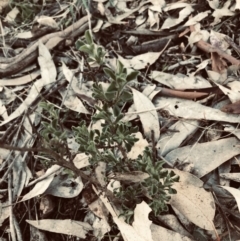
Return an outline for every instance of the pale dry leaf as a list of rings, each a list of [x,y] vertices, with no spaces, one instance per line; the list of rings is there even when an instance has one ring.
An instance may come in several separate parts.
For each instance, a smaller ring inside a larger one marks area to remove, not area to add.
[[[6,202],[0,202],[0,224],[1,228],[4,221],[5,220],[9,217],[11,210],[11,206],[9,205],[9,201],[4,201]]]
[[[191,47],[194,47],[192,46],[203,38],[203,36],[201,32],[202,31],[193,31],[195,32],[191,32],[190,36],[188,38],[188,42]]]
[[[150,27],[150,30],[156,31],[159,30],[159,21],[160,23],[159,15],[158,13],[153,11],[149,9],[148,12],[148,18],[147,23]]]
[[[167,229],[155,224],[152,224],[151,227],[153,241],[158,241],[162,240],[167,241],[194,241],[186,236],[180,234],[171,230]]]
[[[239,129],[236,127],[232,125],[228,124],[224,124],[224,131],[229,132],[234,135],[240,140],[240,129]]]
[[[198,128],[199,124],[199,121],[193,120],[180,120],[174,124],[167,129],[171,132],[168,132],[161,134],[160,139],[158,142],[156,147],[159,149],[158,152],[160,155],[164,156],[168,153],[176,148],[178,148],[181,144],[187,137],[192,135]]]
[[[223,188],[232,194],[232,195],[235,199],[236,200],[239,212],[240,212],[240,190],[232,187],[220,186]]]
[[[207,59],[203,61],[198,65],[196,65],[197,69],[197,70],[191,73],[190,76],[190,77],[195,75],[195,74],[201,70],[206,68],[210,61],[210,59]]]
[[[175,182],[172,187],[177,191],[177,194],[172,194],[169,203],[187,218],[196,225],[204,229],[209,230],[214,230],[214,226],[213,221],[215,213],[215,204],[214,199],[211,193],[206,191],[203,187],[203,182],[197,177],[187,172],[179,171],[181,170],[174,169],[174,173],[180,177],[179,182]]]
[[[190,6],[192,5],[186,5],[179,13],[179,17],[177,18],[168,17],[164,22],[161,28],[162,29],[168,29],[175,26],[184,21],[184,19],[190,15],[192,11],[193,12],[194,11],[192,7]],[[164,11],[166,11],[166,8],[164,8]]]
[[[16,35],[16,38],[27,39],[29,39],[33,37],[33,35],[31,31],[24,31],[26,32],[21,32]]]
[[[51,170],[50,170],[47,172],[46,172],[43,170],[41,170],[38,172],[36,174],[38,178],[28,184],[27,187],[34,185],[34,184],[39,182],[45,179],[49,176],[53,175],[57,175],[60,171],[62,168],[62,167],[57,165],[53,165],[51,168]]]
[[[202,19],[206,18],[211,11],[208,10],[208,11],[198,13],[197,15],[189,19],[184,25],[185,26],[189,26],[194,25],[201,21]]]
[[[140,155],[142,155],[145,149],[149,145],[146,139],[144,139],[141,133],[142,132],[137,132],[134,136],[139,139],[137,142],[135,142],[130,152],[127,153],[127,157],[134,160],[135,159]]]
[[[14,7],[7,15],[5,18],[5,21],[11,24],[14,23],[16,18],[20,11],[19,10],[17,7]]]
[[[240,0],[236,0],[235,10],[238,9],[240,9]]]
[[[2,122],[1,122],[0,126],[2,126],[6,124],[12,120],[16,118],[24,112],[32,103],[39,95],[44,86],[51,84],[56,81],[57,71],[48,49],[47,49],[45,45],[44,46],[40,40],[39,43],[39,54],[38,61],[40,66],[42,78],[35,81],[30,89],[27,97],[23,102],[7,119]]]
[[[50,27],[54,29],[58,29],[58,25],[55,20],[51,17],[42,15],[43,16],[39,16],[36,21],[41,25]]]
[[[76,112],[80,113],[89,114],[89,112],[85,107],[80,99],[75,95],[74,96],[74,91],[72,89],[68,89],[64,90],[62,89],[58,91],[61,95],[64,102],[63,103],[66,107]]]
[[[173,209],[176,216],[180,222],[186,229],[187,230],[191,230],[193,225],[191,221],[190,221],[181,213],[175,208],[172,206]]]
[[[24,187],[28,185],[29,181],[32,177],[32,174],[26,163],[25,158],[26,157],[18,154],[20,153],[16,152],[15,153],[15,161],[14,161],[12,170],[13,172],[13,181],[12,179],[13,185],[13,192],[12,197],[15,201],[17,197],[21,196],[22,191]],[[30,148],[32,147],[34,143],[34,139],[32,137],[32,127],[31,123],[33,123],[36,116],[36,113],[32,113],[34,114],[29,115],[29,118],[24,119],[23,123],[24,131],[21,132],[18,139],[18,146],[21,147],[26,147]]]
[[[213,9],[217,9],[219,5],[219,0],[207,0],[209,4],[209,6]]]
[[[146,239],[140,235],[138,233],[134,228],[134,227],[128,224],[125,221],[124,222],[122,217],[118,217],[118,213],[117,215],[107,198],[106,195],[102,195],[105,193],[102,193],[99,191],[93,186],[93,188],[97,195],[99,195],[100,198],[105,205],[108,210],[111,214],[113,218],[113,220],[118,227],[118,228],[120,231],[124,240],[125,241],[152,241],[152,239]]]
[[[3,9],[9,5],[10,0],[1,0],[0,3],[0,13],[2,13]]]
[[[150,241],[152,240],[152,236],[150,228],[152,221],[149,220],[148,216],[151,211],[152,211],[148,204],[143,201],[139,204],[137,204],[135,209],[134,210],[134,221],[132,225],[133,227],[136,231],[141,237],[144,237],[144,239]]]
[[[40,41],[39,42],[39,53],[38,62],[40,66],[42,79],[43,81],[43,85],[51,84],[52,83],[56,81],[57,71],[55,65],[53,61],[50,53],[47,47]]]
[[[93,235],[97,238],[99,239],[97,240],[102,240],[106,234],[107,233],[111,231],[111,228],[106,219],[99,218],[95,218],[95,219],[92,225],[93,229]]]
[[[67,145],[72,154],[74,154],[78,153],[78,152],[80,145],[80,144],[76,142],[76,140],[74,136],[69,136],[67,139]]]
[[[229,8],[231,4],[231,0],[227,0],[229,1],[226,1],[221,9],[215,9],[215,10],[212,15],[215,18],[213,23],[210,25],[215,25],[221,21],[219,20],[223,17],[228,16],[232,16],[234,15],[234,11],[233,13]]]
[[[186,87],[189,89],[196,89],[207,88],[211,87],[211,84],[207,80],[202,77],[198,76],[187,76],[179,73],[175,75],[159,71],[152,71],[150,77],[156,81],[169,87],[172,89],[185,89]]]
[[[191,47],[193,47],[193,44],[201,40],[207,41],[209,39],[209,35],[210,35],[208,31],[206,30],[201,30],[201,26],[200,23],[198,23],[194,26],[195,30],[196,31],[191,32],[190,36],[188,37],[188,41]]]
[[[216,71],[207,70],[208,78],[209,76],[210,80],[215,81],[213,82],[221,84],[225,83],[226,79],[224,78],[223,77],[220,73],[214,72]]]
[[[129,107],[128,111],[122,120],[123,121],[125,122],[133,120],[138,118],[137,114],[136,113],[136,108],[134,104],[133,104]]]
[[[156,12],[161,13],[162,13],[162,9],[166,6],[166,4],[165,0],[150,0],[150,2],[154,5],[150,6],[149,5],[149,9]]]
[[[227,88],[220,84],[216,83],[216,84],[221,90],[224,94],[228,96],[231,102],[234,103],[240,100],[240,92],[237,90],[233,89],[231,90]]]
[[[151,85],[148,84],[144,89],[142,92],[145,96],[149,97],[150,94],[156,89],[156,85],[155,84]]]
[[[73,160],[74,165],[79,169],[83,168],[90,165],[89,160],[90,156],[89,156],[84,153],[80,153],[76,155]]]
[[[135,22],[136,26],[139,26],[146,22],[147,17],[142,15],[138,16],[137,15]]]
[[[227,85],[231,90],[234,90],[240,92],[240,82],[237,80],[233,80],[235,81],[228,82]]]
[[[122,12],[126,12],[130,11],[130,10],[127,5],[127,2],[125,1],[115,1],[117,2],[115,6],[116,6],[116,8]]]
[[[194,145],[185,146],[174,150],[168,153],[165,157],[166,160],[170,162],[173,166],[178,163],[182,164],[189,163],[193,165],[193,174],[200,178],[207,174],[215,169],[223,163],[227,161],[234,156],[240,153],[240,149],[238,146],[240,142],[237,138],[233,137],[222,139],[204,143],[198,143]]]
[[[238,123],[239,121],[239,115],[225,113],[219,110],[206,106],[200,104],[196,102],[189,100],[177,98],[164,97],[157,97],[154,101],[155,107],[160,108],[169,112],[170,115],[186,118],[190,119],[203,120],[201,119],[210,120],[221,121],[233,123]]]
[[[79,94],[81,95],[85,95],[89,97],[92,97],[92,88],[93,82],[91,81],[86,82],[88,83],[82,83],[82,80],[78,78],[76,78],[71,70],[66,66],[64,62],[62,62],[62,69],[63,73],[67,80],[70,84],[71,87],[74,92]],[[101,83],[103,86],[103,88],[106,88],[109,87],[105,85],[108,83]]]
[[[168,4],[164,7],[164,11],[166,12],[171,10],[183,8],[191,6],[190,5],[189,3],[185,3],[180,1],[176,1],[178,2],[175,2]]]
[[[109,213],[105,206],[101,200],[101,198],[100,200],[99,198],[92,202],[93,203],[88,204],[89,209],[98,217],[105,220],[108,220],[108,215]]]
[[[68,198],[72,198],[78,196],[81,192],[83,188],[83,183],[80,176],[76,177],[78,178],[69,177],[68,174],[63,175],[59,174],[58,176],[54,177],[54,178],[48,187],[45,191],[44,194],[49,194],[57,197]]]
[[[186,231],[186,229],[184,229],[182,225],[176,216],[172,214],[168,214],[164,215],[158,215],[157,218],[160,222],[164,224],[164,226],[168,227],[172,230],[182,235],[190,237],[191,236],[189,232]],[[177,209],[174,209],[174,213],[175,211]]]
[[[50,185],[54,178],[55,171],[60,169],[58,165],[53,165],[53,166],[49,168],[46,172],[46,178],[44,179],[40,179],[40,180],[34,187],[31,191],[24,195],[21,201],[25,201],[37,196],[44,193]],[[50,175],[47,174],[51,173],[50,174]]]
[[[134,104],[135,106],[141,121],[143,127],[144,133],[146,137],[151,139],[152,135],[152,131],[154,133],[154,137],[156,141],[158,141],[160,134],[160,129],[157,111],[153,108],[155,108],[153,104],[148,97],[147,97],[138,91],[132,88]]]
[[[131,59],[126,59],[118,55],[119,61],[127,68],[132,68],[136,70],[144,69],[145,68],[150,65],[151,65],[156,62],[156,61],[160,56],[162,52],[162,51],[160,52],[149,52],[139,55],[135,56]]]
[[[43,219],[41,220],[26,220],[26,222],[35,227],[39,229],[51,232],[69,235],[73,235],[82,238],[86,238],[86,234],[93,229],[88,223],[74,220],[67,219],[63,220],[49,219]]]
[[[49,214],[53,211],[55,206],[56,206],[56,204],[54,201],[53,203],[52,196],[48,195],[43,195],[45,196],[41,196],[41,199],[39,208],[44,216],[48,215]]]
[[[102,186],[106,186],[107,183],[106,178],[106,170],[107,166],[105,162],[100,161],[95,168],[95,174],[96,178],[101,185]]]
[[[2,100],[0,100],[0,116],[4,119],[2,120],[7,120],[8,119],[8,115],[7,110]]]

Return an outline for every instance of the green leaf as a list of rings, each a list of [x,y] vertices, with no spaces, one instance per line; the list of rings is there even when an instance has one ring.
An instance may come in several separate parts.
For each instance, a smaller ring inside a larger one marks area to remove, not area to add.
[[[135,80],[139,73],[138,71],[134,71],[132,72],[128,75],[127,76],[126,81],[127,79],[127,82],[134,80]]]
[[[125,102],[127,102],[131,100],[132,100],[133,96],[131,92],[125,91],[123,91],[121,95],[121,99]]]
[[[117,92],[119,88],[119,87],[116,83],[115,81],[112,81],[109,86],[107,90],[107,92],[113,92],[111,91]]]
[[[117,74],[121,74],[123,71],[124,67],[122,63],[118,60],[117,65]]]
[[[113,92],[109,91],[105,93],[105,96],[108,101],[113,101],[115,99],[116,95],[116,91],[111,91]]]
[[[103,68],[103,70],[107,76],[113,79],[114,81],[115,79],[115,73],[112,69],[108,68],[104,67],[106,68]]]
[[[113,107],[113,111],[114,115],[118,117],[120,113],[121,110],[120,109],[117,105]]]
[[[93,43],[93,40],[89,30],[85,31],[85,37],[86,41],[89,45]]]
[[[88,54],[92,54],[92,50],[89,45],[85,45],[81,47],[80,48],[79,50]]]
[[[83,41],[79,40],[77,40],[75,44],[76,48],[76,49],[80,50],[81,47],[85,45],[85,43]]]

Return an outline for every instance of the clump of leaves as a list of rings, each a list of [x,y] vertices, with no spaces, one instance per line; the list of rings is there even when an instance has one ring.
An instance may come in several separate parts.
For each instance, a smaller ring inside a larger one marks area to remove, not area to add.
[[[34,1],[30,0],[12,0],[11,2],[10,0],[9,6],[12,8],[17,7],[19,11],[19,14],[16,20],[18,22],[23,23],[21,22],[27,23],[32,21],[36,15],[41,10],[42,6],[38,4],[34,3]]]
[[[88,29],[85,33],[85,39],[84,41],[80,40],[80,39],[76,41],[76,48],[81,51],[87,54],[88,56],[87,62],[88,61],[91,65],[91,63],[96,64],[102,66],[105,62],[105,55],[106,53],[103,47],[99,45],[95,44],[89,30]]]
[[[81,121],[78,126],[72,127],[76,142],[80,144],[79,151],[88,154],[92,171],[101,162],[106,163],[107,169],[107,174],[114,173],[146,173],[148,177],[140,181],[135,182],[127,181],[121,181],[121,188],[115,189],[114,194],[121,204],[124,216],[131,222],[134,206],[144,200],[151,206],[155,216],[168,209],[167,203],[170,198],[169,194],[177,193],[172,187],[174,182],[178,181],[178,178],[173,171],[168,171],[163,168],[164,162],[156,158],[152,150],[148,148],[145,149],[144,153],[134,160],[130,159],[127,154],[138,140],[134,134],[138,131],[138,127],[133,125],[129,122],[123,121],[124,114],[122,112],[122,108],[124,104],[132,100],[132,95],[128,84],[136,79],[138,75],[138,71],[129,71],[118,61],[116,71],[108,67],[103,67],[103,71],[110,81],[109,85],[106,89],[99,83],[93,84],[93,96],[102,105],[95,106],[96,111],[92,118],[92,123],[101,122],[101,130],[89,128],[85,121]],[[42,135],[46,142],[50,143],[55,148],[54,144],[59,143],[60,149],[64,147],[65,138],[64,131],[59,128],[57,117],[59,113],[54,112],[54,108],[50,107],[49,111],[52,122],[50,123],[43,122],[44,129]],[[79,49],[86,52],[90,58],[100,64],[104,65],[104,50],[93,42],[92,35],[87,31],[85,35],[86,39],[85,43],[81,42]]]

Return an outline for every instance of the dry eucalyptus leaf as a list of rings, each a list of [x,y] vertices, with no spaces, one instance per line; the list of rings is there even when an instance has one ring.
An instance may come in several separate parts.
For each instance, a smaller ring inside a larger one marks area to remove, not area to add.
[[[203,182],[197,177],[187,172],[185,172],[175,169],[174,172],[176,175],[180,176],[179,182],[175,182],[172,187],[177,190],[177,194],[172,194],[169,203],[180,212],[187,218],[196,225],[204,229],[209,230],[214,230],[214,226],[213,221],[215,213],[215,206],[214,199],[211,193],[207,191],[203,188]]]
[[[152,224],[151,227],[153,241],[159,241],[161,238],[161,240],[172,241],[194,241],[186,236],[180,234],[171,230],[164,228],[158,225]]]
[[[127,153],[127,157],[130,159],[135,159],[140,155],[144,153],[142,152],[146,149],[145,148],[149,146],[149,144],[146,139],[145,140],[140,132],[137,132],[134,136],[139,139],[137,142],[135,142],[130,152]]]
[[[17,7],[14,7],[7,15],[5,19],[5,21],[11,24],[13,24],[14,23],[16,18],[20,11],[19,10]]]
[[[235,199],[237,203],[239,212],[240,212],[240,190],[232,187],[220,186],[223,188],[232,194],[232,195]]]
[[[194,133],[198,128],[199,124],[199,122],[194,120],[180,120],[174,124],[167,129],[170,130],[165,133],[161,134],[160,139],[158,142],[156,147],[160,150],[157,151],[163,156],[164,156],[168,153],[176,148],[178,148],[183,141],[190,135]]]
[[[45,192],[50,185],[54,178],[55,172],[57,170],[59,170],[59,166],[57,165],[53,165],[53,166],[49,168],[46,172],[46,178],[38,182],[31,191],[24,195],[21,201],[25,201],[42,194]],[[51,175],[48,175],[49,174]]]
[[[234,156],[240,153],[240,147],[239,149],[240,142],[237,138],[233,137],[222,139],[204,143],[198,143],[194,145],[185,146],[180,148],[175,149],[167,154],[164,158],[174,165],[178,163],[182,164],[185,163],[189,163],[193,164],[193,174],[200,178],[207,174]]]
[[[55,20],[51,17],[42,15],[43,16],[38,17],[37,20],[38,23],[44,26],[46,26],[50,27],[54,29],[58,29],[58,25]]]
[[[144,69],[145,68],[149,65],[151,65],[156,62],[156,61],[160,56],[162,52],[148,52],[146,53],[132,57],[131,59],[126,59],[118,55],[119,61],[127,68],[132,68],[136,70]]]
[[[135,106],[141,121],[144,130],[144,134],[145,134],[147,138],[151,139],[152,135],[152,131],[154,133],[154,137],[156,141],[158,141],[160,134],[160,129],[157,111],[156,111],[154,106],[150,99],[138,91],[132,88],[134,103]]]
[[[63,220],[49,219],[43,219],[41,220],[26,220],[26,222],[35,227],[39,229],[51,232],[69,235],[73,235],[82,238],[86,238],[86,234],[92,230],[92,227],[87,223],[82,222],[74,220],[67,219]]]
[[[58,174],[58,176],[54,177],[54,178],[44,193],[46,194],[50,194],[57,197],[70,198],[72,198],[78,196],[81,192],[83,188],[83,183],[80,176],[79,176],[75,178],[71,177],[70,178],[68,174]]]
[[[167,97],[157,97],[154,102],[155,106],[169,112],[169,114],[174,116],[181,117],[188,119],[206,120],[221,121],[233,123],[238,123],[239,121],[239,116],[237,115],[232,114],[228,114],[216,109],[206,106],[205,106],[193,101],[184,99]]]

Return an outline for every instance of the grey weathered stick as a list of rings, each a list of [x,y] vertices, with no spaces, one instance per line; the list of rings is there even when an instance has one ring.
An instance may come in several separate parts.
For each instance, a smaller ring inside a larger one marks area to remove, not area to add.
[[[37,51],[38,45],[38,41],[36,41],[36,42],[23,51],[22,53],[15,57],[7,59],[5,63],[2,62],[0,65],[0,78],[4,77],[11,74],[15,74],[27,66],[36,59],[38,55]],[[83,33],[88,27],[87,20],[88,22],[88,16],[85,16],[79,20],[75,23],[65,29],[65,30],[43,36],[40,40],[44,44],[46,44],[51,38],[55,38],[57,37],[65,39],[71,37],[75,37],[78,35]]]

